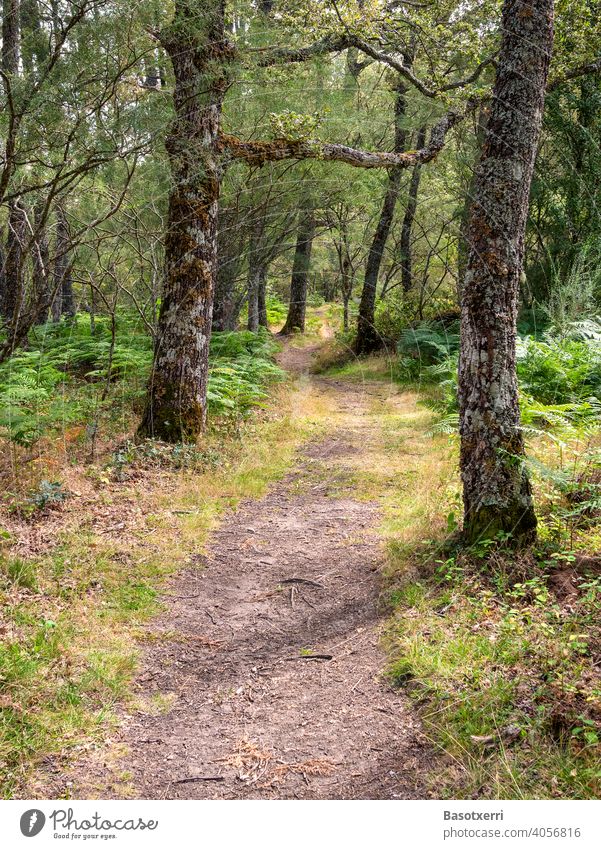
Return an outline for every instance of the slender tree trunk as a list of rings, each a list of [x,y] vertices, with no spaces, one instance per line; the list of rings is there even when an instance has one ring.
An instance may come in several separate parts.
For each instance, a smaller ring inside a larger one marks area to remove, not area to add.
[[[402,225],[400,245],[401,261],[401,276],[402,288],[405,293],[409,292],[413,284],[411,238],[413,225],[417,208],[417,199],[421,175],[421,165],[415,165],[413,171],[409,188],[408,198]],[[424,146],[426,138],[426,127],[422,126],[418,132],[416,142],[416,148],[418,149]]]
[[[310,206],[303,206],[299,212],[299,225],[291,279],[290,303],[286,322],[280,333],[288,336],[296,331],[304,332],[309,273],[312,247],[316,226],[314,211]]]
[[[355,349],[358,354],[370,354],[381,347],[381,342],[375,327],[375,307],[379,272],[386,244],[392,224],[401,183],[402,169],[397,167],[390,168],[382,207],[368,256],[359,309],[357,333]],[[407,99],[406,101],[407,86],[401,81],[397,84],[395,106],[395,135],[394,152],[404,152],[406,144],[406,132],[402,125],[406,113]]]
[[[257,332],[259,327],[259,290],[261,271],[260,266],[255,266],[249,270],[248,281],[248,316],[247,327],[249,331]]]
[[[248,319],[247,326],[249,331],[257,332],[259,327],[259,290],[264,273],[262,251],[262,242],[264,227],[264,216],[265,210],[260,210],[256,217],[251,235],[248,256],[248,272],[247,283],[248,305]]]
[[[43,203],[37,206],[34,215],[34,225],[37,235],[33,248],[33,279],[34,301],[39,305],[36,318],[36,323],[41,324],[47,323],[51,302],[51,272],[48,239],[45,225],[41,220]]]
[[[2,244],[4,237],[4,233],[0,230],[0,318],[3,313],[4,304],[6,293],[5,262],[5,255]]]
[[[23,306],[24,297],[23,284],[23,265],[24,261],[23,250],[26,234],[26,213],[18,200],[11,200],[8,205],[8,215],[7,238],[4,260],[4,295],[0,310],[5,323],[14,327],[18,325]]]
[[[56,254],[54,274],[55,286],[55,293],[52,308],[53,321],[60,321],[61,314],[73,319],[76,312],[73,292],[72,269],[69,253],[70,243],[70,234],[68,222],[63,204],[59,203],[56,207]]]
[[[231,55],[224,28],[224,0],[213,0],[200,6],[192,0],[176,0],[174,20],[161,34],[161,41],[172,62],[175,76],[174,103],[176,116],[166,142],[172,177],[165,248],[165,274],[152,369],[145,410],[137,435],[159,438],[171,442],[194,442],[205,426],[209,349],[216,268],[218,207],[222,173],[219,140],[221,110],[227,83],[226,65]]]
[[[268,324],[266,298],[267,280],[268,267],[265,263],[262,267],[262,273],[259,281],[258,294],[258,302],[259,324],[260,327],[268,328]]]
[[[22,299],[22,268],[23,262],[22,251],[25,234],[25,224],[24,211],[18,200],[13,200],[8,205],[7,239],[3,267],[3,295],[0,310],[2,317],[7,325],[17,321]],[[18,75],[20,52],[20,0],[3,0],[2,11],[2,34],[1,65],[4,76],[3,81],[5,89],[12,85],[12,78]]]
[[[242,229],[239,225],[237,210],[226,208],[219,211],[217,246],[217,265],[212,322],[212,330],[217,331],[230,331],[236,329],[240,305],[236,290],[236,286],[244,251]]]
[[[470,542],[506,531],[517,545],[528,544],[535,537],[536,523],[530,484],[523,461],[524,447],[520,424],[515,356],[518,286],[523,263],[524,237],[529,204],[529,192],[542,122],[546,84],[553,40],[553,0],[504,0],[502,20],[502,43],[485,140],[475,181],[469,228],[469,254],[462,295],[461,346],[459,381],[461,461],[464,501],[464,536]]]

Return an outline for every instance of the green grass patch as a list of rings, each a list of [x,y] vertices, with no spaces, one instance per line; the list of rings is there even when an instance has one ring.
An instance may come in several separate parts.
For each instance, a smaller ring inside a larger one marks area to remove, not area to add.
[[[601,676],[597,664],[601,635],[601,578],[584,570],[577,578],[578,594],[566,600],[554,594],[554,577],[562,564],[541,552],[517,564],[498,551],[481,558],[469,553],[442,558],[427,551],[412,561],[396,547],[391,553],[391,573],[413,576],[392,582],[389,599],[394,609],[385,640],[391,657],[387,676],[394,685],[404,689],[419,708],[427,734],[446,756],[433,777],[437,792],[452,798],[598,798],[601,788]]]

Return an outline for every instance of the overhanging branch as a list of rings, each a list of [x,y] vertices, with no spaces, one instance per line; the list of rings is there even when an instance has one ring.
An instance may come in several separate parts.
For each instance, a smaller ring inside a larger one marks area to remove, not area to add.
[[[464,112],[450,111],[433,127],[428,144],[421,149],[402,153],[369,151],[350,147],[344,145],[311,140],[299,140],[277,139],[270,141],[244,141],[232,135],[221,134],[221,143],[224,153],[232,159],[244,161],[250,166],[261,166],[267,163],[291,159],[302,160],[311,159],[341,162],[352,166],[366,169],[399,167],[408,168],[430,162],[443,150],[448,132],[474,109],[478,101],[472,100]]]

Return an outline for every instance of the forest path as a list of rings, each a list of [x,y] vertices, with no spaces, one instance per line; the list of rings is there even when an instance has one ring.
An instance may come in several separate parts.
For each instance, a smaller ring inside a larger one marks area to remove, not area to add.
[[[73,788],[77,796],[195,799],[238,798],[418,798],[426,796],[425,777],[431,757],[408,701],[381,678],[386,657],[380,649],[379,570],[385,556],[378,530],[381,512],[376,497],[356,490],[355,471],[372,465],[384,438],[377,413],[390,402],[411,419],[416,400],[381,381],[356,383],[307,374],[313,352],[320,346],[296,347],[296,341],[285,344],[280,363],[297,377],[299,406],[310,392],[313,405],[328,411],[324,436],[302,447],[295,467],[260,500],[249,500],[227,515],[198,560],[204,567],[181,571],[167,589],[167,609],[152,627],[157,639],[146,643],[138,679],[140,703],[163,707],[127,717],[115,741],[125,754],[107,763],[87,766]]]

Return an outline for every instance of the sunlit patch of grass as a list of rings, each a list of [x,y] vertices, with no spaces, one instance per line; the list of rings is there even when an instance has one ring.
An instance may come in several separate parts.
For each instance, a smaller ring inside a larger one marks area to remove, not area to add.
[[[391,386],[396,385],[394,378],[394,358],[382,355],[375,355],[370,357],[360,358],[355,356],[349,359],[341,365],[332,367],[326,372],[329,376],[340,378],[356,383],[375,381],[389,382]]]

